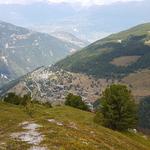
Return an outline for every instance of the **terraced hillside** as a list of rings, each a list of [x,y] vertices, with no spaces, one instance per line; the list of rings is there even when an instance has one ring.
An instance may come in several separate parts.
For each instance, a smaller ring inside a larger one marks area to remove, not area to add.
[[[34,106],[32,109],[33,113],[32,117],[30,117],[23,107],[4,103],[0,102],[0,149],[3,150],[18,150],[22,149],[27,150],[33,150],[37,149],[44,150],[90,150],[114,150],[112,149],[119,150],[149,150],[150,144],[150,139],[142,134],[132,132],[120,133],[103,127],[94,123],[93,122],[94,113],[86,112],[72,108],[63,106],[59,106],[51,108],[48,108],[44,106],[36,104]]]

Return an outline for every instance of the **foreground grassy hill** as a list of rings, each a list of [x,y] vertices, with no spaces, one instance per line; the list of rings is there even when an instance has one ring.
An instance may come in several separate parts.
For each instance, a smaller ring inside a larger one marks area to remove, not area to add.
[[[92,44],[78,52],[57,63],[56,66],[70,71],[77,72],[85,73],[91,75],[93,75],[99,77],[108,77],[108,78],[112,77],[121,78],[129,74],[139,70],[142,69],[149,69],[150,67],[150,23],[146,23],[146,24],[139,25],[128,30],[115,34],[113,34]]]
[[[120,133],[103,127],[93,123],[94,113],[86,112],[72,108],[63,106],[59,106],[52,108],[47,107],[35,104],[32,108],[33,116],[31,117],[27,114],[24,108],[20,106],[16,106],[0,102],[0,150],[18,150],[22,149],[23,150],[29,149],[33,150],[37,149],[44,150],[50,149],[48,150],[114,150],[112,149],[119,150],[149,150],[150,144],[150,140],[147,138],[137,133]]]

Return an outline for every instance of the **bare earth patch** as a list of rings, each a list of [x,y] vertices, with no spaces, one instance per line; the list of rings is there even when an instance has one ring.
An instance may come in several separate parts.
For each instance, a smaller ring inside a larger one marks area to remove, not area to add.
[[[112,60],[110,63],[114,65],[122,67],[126,67],[133,63],[134,63],[142,56],[124,56],[122,57],[118,57]]]
[[[148,45],[149,47],[150,43],[150,40],[146,41],[145,40],[145,45]]]
[[[0,143],[0,150],[5,148],[6,144],[7,143],[1,142]]]
[[[30,150],[48,150],[46,147],[34,146],[29,149]]]
[[[24,122],[18,125],[21,126],[25,131],[13,133],[12,132],[11,136],[13,139],[18,140],[25,142],[28,142],[26,143],[30,144],[34,146],[29,149],[31,150],[46,150],[46,147],[43,147],[37,146],[43,141],[44,135],[41,134],[38,130],[41,126],[35,123],[31,122]]]
[[[48,119],[48,122],[53,123],[59,126],[67,126],[69,128],[76,129],[77,130],[78,129],[76,124],[73,122],[71,122],[68,124],[67,125],[54,119]]]
[[[59,122],[54,119],[48,119],[48,122],[54,123],[59,126],[63,126],[63,123],[61,122]]]
[[[126,77],[122,79],[122,82],[127,84],[131,86],[132,91],[134,95],[134,96],[139,97],[150,96],[150,70],[142,70],[142,71],[135,73],[130,74]]]
[[[71,123],[67,126],[73,129],[77,129],[76,130],[78,129],[76,124],[73,122],[69,122]]]

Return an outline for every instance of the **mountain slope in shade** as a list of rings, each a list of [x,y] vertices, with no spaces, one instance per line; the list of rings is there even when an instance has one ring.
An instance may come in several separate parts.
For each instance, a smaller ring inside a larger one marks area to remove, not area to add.
[[[55,37],[42,33],[32,31],[25,28],[20,27],[7,23],[0,21],[0,85],[27,73],[40,66],[47,65],[45,66],[50,65],[70,54],[70,51],[80,49],[81,47],[71,43],[64,41],[61,40]]]
[[[71,44],[75,45],[81,48],[85,47],[90,43],[87,41],[85,41],[78,38],[72,34],[68,32],[62,31],[57,31],[53,32],[50,34],[57,38],[65,42],[67,42]],[[75,48],[73,51],[73,48],[71,52],[76,52]]]

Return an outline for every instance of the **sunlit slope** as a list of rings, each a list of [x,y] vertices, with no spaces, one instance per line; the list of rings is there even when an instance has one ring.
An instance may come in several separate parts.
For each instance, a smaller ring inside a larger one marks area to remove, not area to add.
[[[139,25],[128,30],[114,34],[111,35],[90,45],[89,46],[59,62],[55,65],[57,66],[64,69],[75,72],[80,72],[99,77],[115,77],[119,78],[127,75],[141,69],[146,69],[150,68],[150,23],[146,23],[146,24]]]
[[[94,114],[76,109],[70,108],[71,107],[60,106],[52,108],[48,108],[43,106],[37,105],[34,106],[33,109],[34,110],[33,117],[29,117],[26,112],[24,108],[8,104],[0,103],[0,149],[11,149],[9,148],[18,149],[26,149],[35,147],[39,148],[43,147],[51,150],[55,150],[59,149],[66,150],[110,150],[114,149],[117,150],[149,150],[150,145],[150,141],[142,136],[136,133],[121,133],[113,131],[97,125],[93,123]],[[35,139],[38,139],[40,135],[42,137],[41,141],[36,144],[30,143],[23,141],[19,140],[19,138],[12,138],[12,135],[17,137],[17,134],[21,134],[23,132],[25,137],[28,132],[29,135],[35,132],[39,133]],[[22,128],[28,125],[28,128],[24,129]],[[35,131],[35,124],[38,127]]]

